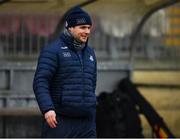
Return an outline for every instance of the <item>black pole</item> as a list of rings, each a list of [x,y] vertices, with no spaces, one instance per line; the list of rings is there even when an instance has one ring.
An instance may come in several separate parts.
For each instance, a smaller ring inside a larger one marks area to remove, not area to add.
[[[138,106],[140,111],[146,118],[148,122],[152,128],[154,133],[155,133],[157,138],[167,138],[165,137],[166,135],[168,139],[169,138],[174,138],[174,136],[173,134],[168,127],[162,117],[158,114],[154,108],[141,94],[138,90],[135,84],[132,83],[129,78],[125,78],[119,83],[118,88],[129,95],[132,99],[134,103]],[[162,130],[164,134],[162,136],[160,129]]]

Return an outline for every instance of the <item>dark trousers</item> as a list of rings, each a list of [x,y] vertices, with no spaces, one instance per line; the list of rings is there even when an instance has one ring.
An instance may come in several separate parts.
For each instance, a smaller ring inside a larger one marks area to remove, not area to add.
[[[91,119],[92,120],[85,118],[73,118],[62,116],[57,116],[57,118],[58,124],[56,128],[51,128],[44,119],[43,123],[42,132],[42,137],[45,138],[96,138],[96,123]]]

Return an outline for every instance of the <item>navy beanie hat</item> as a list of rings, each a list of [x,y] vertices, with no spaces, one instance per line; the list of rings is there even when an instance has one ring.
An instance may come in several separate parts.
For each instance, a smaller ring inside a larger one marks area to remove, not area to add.
[[[83,10],[78,6],[77,6],[73,8],[67,13],[65,20],[66,20],[66,28],[71,27],[73,27],[79,25],[92,25],[92,22],[90,17],[88,13]]]

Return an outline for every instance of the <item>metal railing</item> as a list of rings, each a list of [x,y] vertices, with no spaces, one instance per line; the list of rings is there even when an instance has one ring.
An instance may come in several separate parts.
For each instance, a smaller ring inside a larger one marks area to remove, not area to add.
[[[48,41],[48,37],[53,33],[57,23],[59,17],[55,15],[27,15],[22,15],[4,14],[0,14],[0,49],[1,51],[0,56],[3,57],[11,57],[11,56],[24,58],[22,57],[32,57],[32,58],[38,54],[42,46],[43,47]]]
[[[31,59],[35,60],[39,54],[41,48],[47,44],[49,39],[55,30],[58,23],[60,19],[60,16],[54,15],[17,15],[4,13],[0,13],[0,59],[8,58],[15,59]],[[170,36],[169,38],[164,32],[160,32],[159,28],[160,24],[156,25],[155,23],[158,22],[158,17],[150,19],[151,23],[147,24],[149,32],[142,32],[138,39],[134,45],[135,49],[134,54],[135,58],[146,58],[150,59],[161,58],[174,58],[176,59],[180,57],[180,48],[176,41],[176,46],[169,46],[174,44],[174,37]],[[105,32],[101,24],[101,17],[92,16],[96,27],[92,30],[91,36],[89,40],[89,44],[94,48],[97,54],[97,59],[108,59],[112,60],[125,59],[129,58],[131,49],[129,48],[130,40],[130,31],[122,36],[114,36],[112,28],[112,34]],[[167,16],[163,22],[166,24],[169,24]],[[153,35],[152,30],[159,33],[161,35]],[[164,25],[161,29],[167,27]],[[176,16],[177,20],[180,16]],[[177,41],[178,36],[176,36]]]

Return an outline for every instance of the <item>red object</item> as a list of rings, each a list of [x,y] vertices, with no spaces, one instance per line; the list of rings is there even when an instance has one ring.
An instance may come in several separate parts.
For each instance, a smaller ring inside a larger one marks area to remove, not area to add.
[[[6,35],[13,33],[17,33],[20,27],[20,21],[18,17],[16,16],[12,16],[2,15],[4,16],[0,16],[0,33]]]
[[[39,16],[41,17],[35,16],[28,16],[30,17],[26,17],[25,20],[25,24],[28,31],[32,34],[42,36],[47,36],[51,35],[54,31],[58,22],[58,18],[53,16],[48,16],[50,17],[44,16]]]

